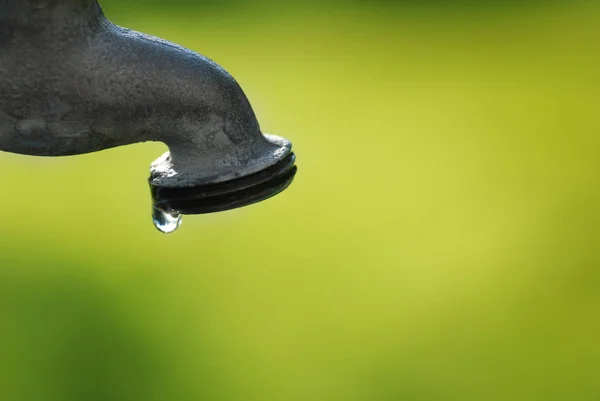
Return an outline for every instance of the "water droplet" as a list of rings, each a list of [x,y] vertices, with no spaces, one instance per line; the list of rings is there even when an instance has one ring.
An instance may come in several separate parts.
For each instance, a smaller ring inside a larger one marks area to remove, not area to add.
[[[181,224],[182,220],[182,216],[179,212],[172,210],[166,211],[159,208],[153,205],[153,209],[152,216],[153,222],[156,228],[163,233],[168,234],[174,232]]]

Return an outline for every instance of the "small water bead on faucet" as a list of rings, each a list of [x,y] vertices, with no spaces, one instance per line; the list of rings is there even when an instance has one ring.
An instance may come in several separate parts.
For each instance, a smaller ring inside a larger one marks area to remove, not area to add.
[[[152,164],[149,182],[153,192],[153,221],[160,232],[173,232],[181,223],[181,215],[217,212],[243,206],[266,199],[280,192],[290,184],[296,170],[290,142],[278,136],[263,134],[249,101],[233,77],[211,60],[193,51],[157,38],[117,26],[107,20],[97,0],[1,0],[0,5],[1,26],[0,33],[0,151],[38,156],[62,156],[88,153],[139,142],[154,141],[165,143],[170,151]]]
[[[159,231],[163,233],[168,234],[172,233],[178,229],[182,222],[182,215],[174,210],[168,211],[163,210],[153,205],[152,218],[153,222],[155,226]]]

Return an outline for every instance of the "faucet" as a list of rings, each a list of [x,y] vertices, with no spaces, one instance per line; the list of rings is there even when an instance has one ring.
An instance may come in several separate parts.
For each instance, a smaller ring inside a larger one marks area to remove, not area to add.
[[[151,163],[149,183],[153,202],[153,220],[157,229],[170,233],[180,225],[182,214],[198,214],[216,212],[248,205],[278,194],[290,184],[296,172],[295,159],[289,140],[273,135],[263,134],[248,99],[234,78],[212,60],[176,44],[115,25],[105,17],[97,0],[0,0],[0,151],[39,156],[62,156],[82,154],[145,141],[158,141],[166,144],[169,151]]]

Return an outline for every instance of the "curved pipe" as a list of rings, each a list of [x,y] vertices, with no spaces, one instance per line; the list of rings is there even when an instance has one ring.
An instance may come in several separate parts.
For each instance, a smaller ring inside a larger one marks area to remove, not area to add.
[[[16,153],[44,156],[56,156],[81,154],[144,141],[163,141],[171,151],[152,164],[152,184],[165,187],[181,187],[220,183],[258,173],[289,157],[291,153],[291,144],[283,138],[263,135],[253,111],[241,88],[227,72],[207,58],[175,44],[114,25],[106,19],[96,0],[0,0],[0,150]]]

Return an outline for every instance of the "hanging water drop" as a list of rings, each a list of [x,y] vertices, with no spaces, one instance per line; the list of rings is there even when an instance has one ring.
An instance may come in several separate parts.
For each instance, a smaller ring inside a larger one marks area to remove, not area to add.
[[[156,228],[163,233],[168,234],[174,232],[181,224],[182,220],[182,216],[179,212],[172,210],[166,211],[155,206],[153,206],[152,216],[153,222]]]

